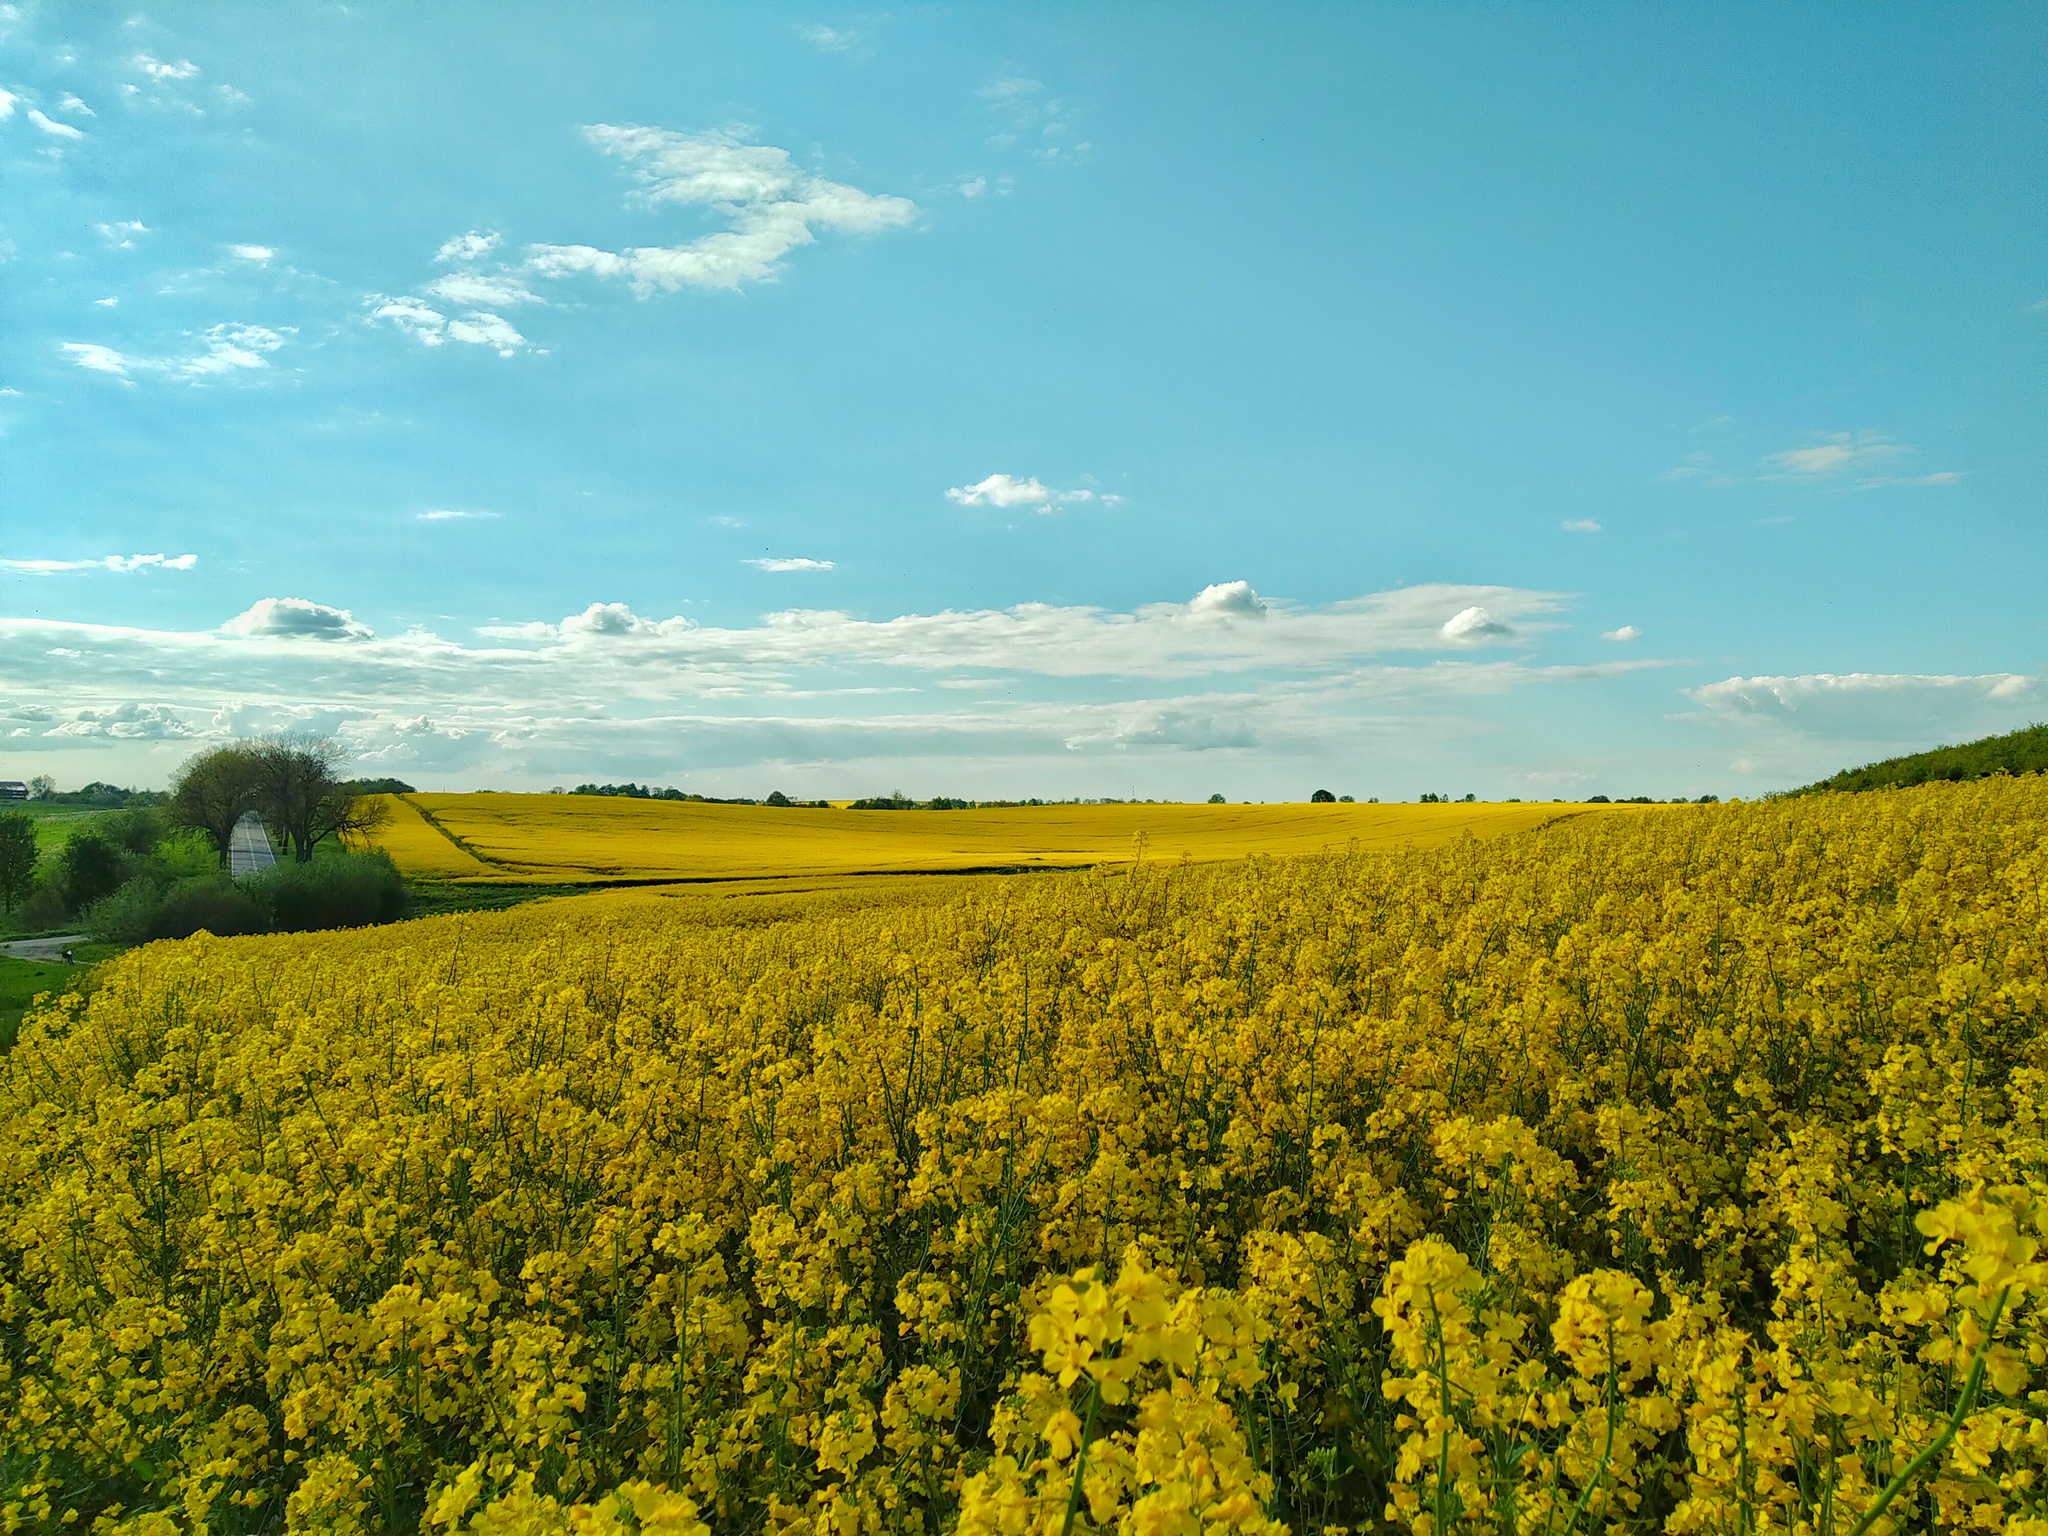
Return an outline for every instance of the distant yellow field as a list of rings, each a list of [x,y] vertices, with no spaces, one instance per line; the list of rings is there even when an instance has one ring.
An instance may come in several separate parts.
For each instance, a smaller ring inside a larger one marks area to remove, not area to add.
[[[377,796],[388,808],[388,818],[367,840],[383,849],[406,874],[418,878],[441,880],[502,878],[502,873],[472,856],[429,823],[407,796]]]
[[[624,880],[723,880],[1069,867],[1128,861],[1207,861],[1374,846],[1415,845],[1522,830],[1570,815],[1601,814],[1584,807],[1531,804],[1361,805],[1103,805],[948,811],[868,811],[732,806],[601,797],[493,794],[417,794],[396,799],[390,822],[374,836],[406,873],[433,879],[593,883]]]

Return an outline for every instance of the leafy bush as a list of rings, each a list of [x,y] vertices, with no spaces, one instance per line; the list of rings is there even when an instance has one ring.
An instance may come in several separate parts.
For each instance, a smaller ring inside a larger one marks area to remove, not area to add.
[[[179,875],[155,861],[85,913],[84,925],[96,940],[125,946],[186,937],[203,930],[218,936],[360,927],[393,921],[406,915],[409,898],[403,881],[386,854],[375,852],[279,866],[264,875],[238,885],[218,870]]]
[[[252,894],[229,879],[218,875],[202,879],[181,881],[166,890],[156,910],[152,939],[183,939],[203,930],[220,937],[266,932],[272,927],[271,915]]]
[[[406,915],[408,897],[404,882],[387,853],[374,851],[302,864],[284,863],[246,883],[249,894],[266,908],[276,931],[307,931],[368,926],[393,921]]]
[[[121,844],[97,831],[90,831],[75,836],[66,844],[58,861],[58,878],[66,903],[71,911],[81,912],[113,895],[133,873],[133,861]]]

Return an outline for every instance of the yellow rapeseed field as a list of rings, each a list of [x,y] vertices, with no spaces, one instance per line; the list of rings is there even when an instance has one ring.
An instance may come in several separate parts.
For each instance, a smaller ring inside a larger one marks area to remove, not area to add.
[[[1089,866],[1105,862],[1207,860],[1334,851],[1526,830],[1565,815],[1642,814],[1640,809],[1528,804],[1360,805],[1079,805],[948,811],[881,811],[724,805],[611,797],[482,793],[392,796],[393,818],[375,837],[404,871],[430,878],[482,878],[568,884],[618,880],[684,880]]]
[[[743,902],[626,891],[362,932],[152,945],[109,964],[91,996],[47,1005],[0,1069],[0,1502],[10,1527],[118,1532],[863,1533],[1693,1532],[2048,1532],[2048,908],[2048,780],[1577,818],[1524,834],[1307,857],[921,883]]]

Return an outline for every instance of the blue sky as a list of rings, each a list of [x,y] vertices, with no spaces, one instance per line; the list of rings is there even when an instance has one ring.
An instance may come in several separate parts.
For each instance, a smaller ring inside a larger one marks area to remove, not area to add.
[[[364,766],[430,787],[531,787],[628,776],[717,793],[1300,797],[1757,793],[1872,757],[2047,717],[2048,431],[2048,15],[2038,7],[1473,7],[121,6],[13,4],[0,23],[0,776],[159,783],[188,754],[235,733],[291,727],[340,734]]]

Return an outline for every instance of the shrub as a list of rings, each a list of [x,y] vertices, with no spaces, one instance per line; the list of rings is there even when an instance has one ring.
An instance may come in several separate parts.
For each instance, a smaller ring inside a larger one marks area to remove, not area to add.
[[[300,864],[283,864],[248,882],[246,889],[269,911],[272,926],[279,931],[306,931],[367,926],[397,920],[406,914],[408,898],[404,882],[387,854],[381,850]]]
[[[203,930],[221,937],[266,932],[271,926],[270,914],[250,893],[227,878],[217,875],[200,879],[180,881],[164,892],[155,912],[150,939],[183,939]]]
[[[58,879],[69,911],[81,912],[113,895],[131,873],[130,862],[119,844],[95,831],[78,834],[66,844],[60,857]]]
[[[26,899],[18,906],[15,916],[16,925],[29,932],[60,927],[70,918],[70,912],[61,886],[55,879],[45,878],[35,885]]]

